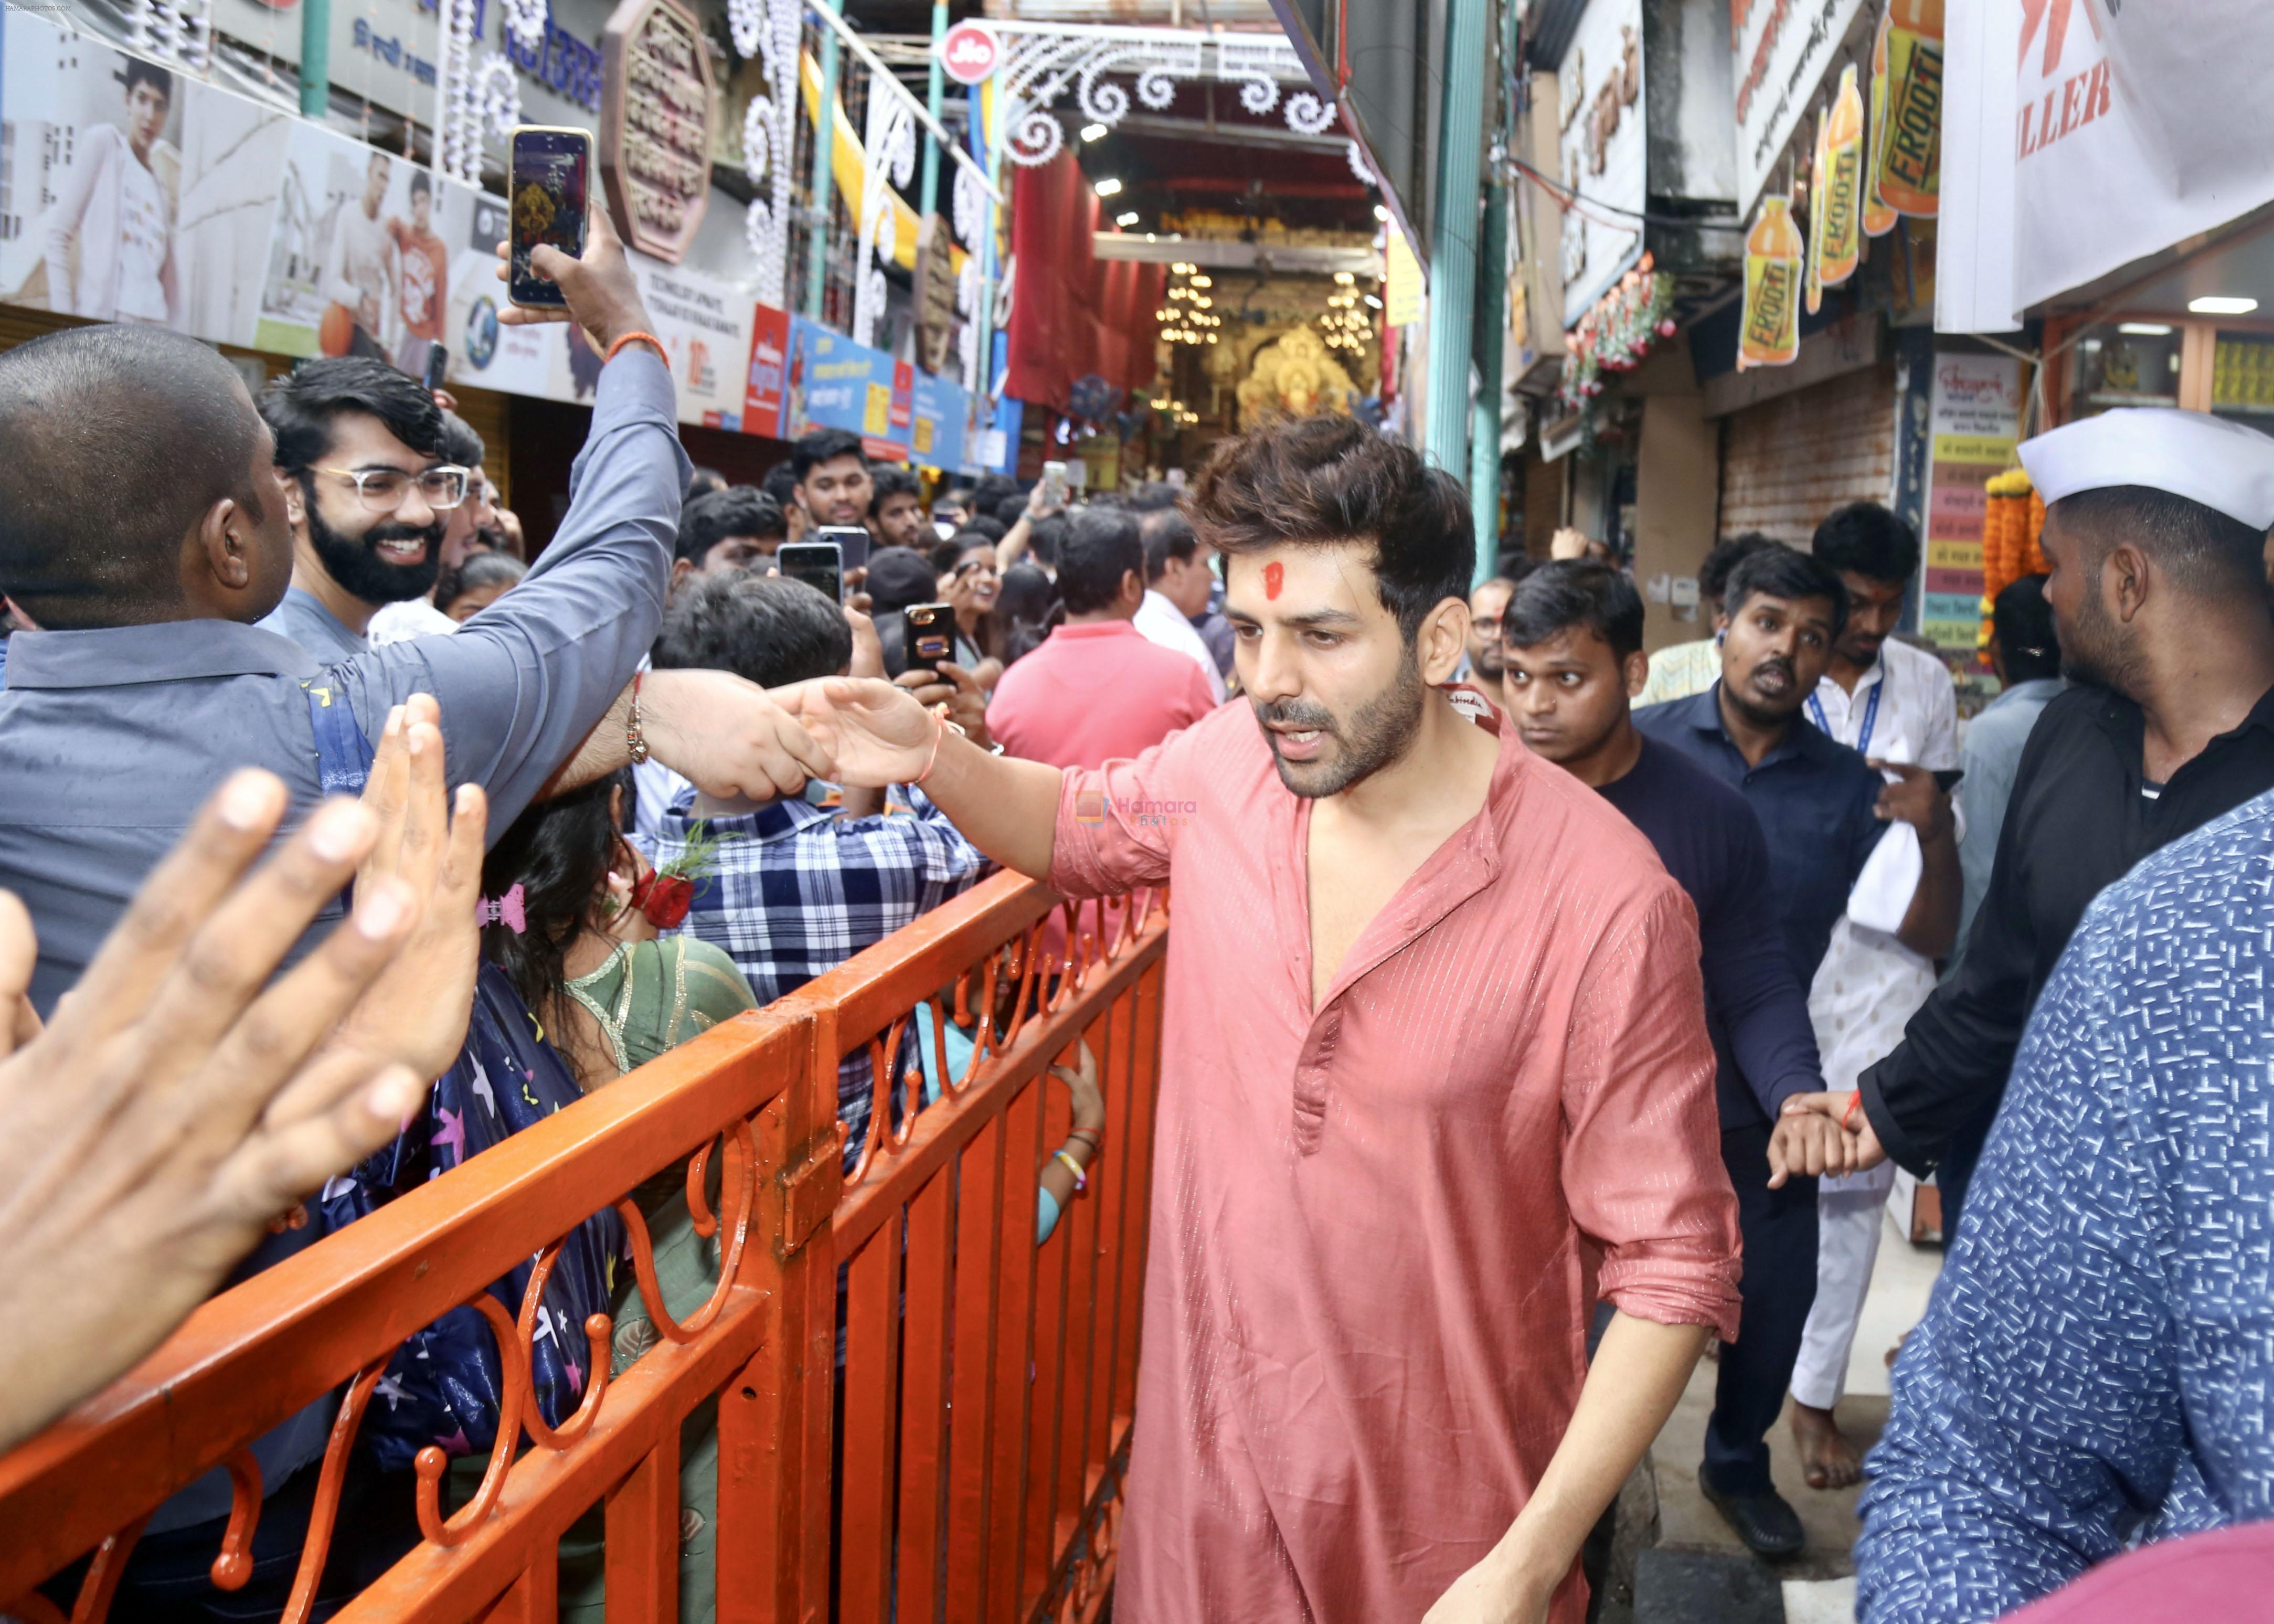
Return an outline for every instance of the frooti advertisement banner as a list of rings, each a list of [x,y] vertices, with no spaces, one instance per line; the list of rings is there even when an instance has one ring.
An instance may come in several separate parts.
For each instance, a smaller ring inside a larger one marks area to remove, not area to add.
[[[444,348],[450,383],[573,402],[591,402],[603,362],[572,323],[508,326],[494,247],[508,230],[503,200],[436,177],[425,168],[16,11],[10,13],[0,105],[0,304],[170,327],[205,339],[290,357],[364,354],[422,374],[433,345]],[[669,354],[681,421],[771,436],[833,425],[863,434],[874,454],[907,461],[915,425],[916,372],[907,364],[764,306],[721,277],[632,256],[654,329]],[[971,404],[960,389],[924,374],[929,438],[960,459],[973,438]]]

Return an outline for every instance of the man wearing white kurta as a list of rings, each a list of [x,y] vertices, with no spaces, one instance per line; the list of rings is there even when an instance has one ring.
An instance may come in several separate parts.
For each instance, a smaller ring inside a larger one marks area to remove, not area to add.
[[[1907,590],[1919,565],[1919,545],[1912,528],[1878,504],[1861,503],[1839,510],[1818,528],[1811,550],[1840,575],[1849,594],[1849,617],[1827,672],[1806,710],[1819,729],[1873,759],[1945,770],[1959,765],[1954,688],[1948,671],[1935,655],[1894,639]],[[1886,1162],[1867,1172],[1819,1180],[1818,1288],[1791,1383],[1793,1423],[1805,1477],[1812,1487],[1842,1486],[1858,1481],[1860,1457],[1834,1425],[1832,1411],[1841,1395],[1861,1310],[1872,1274],[1894,1167]],[[1936,985],[1933,964],[1852,915],[1841,921],[1811,989],[1810,1008],[1828,1090],[1852,1089],[1856,1074],[1900,1044],[1905,1025]]]

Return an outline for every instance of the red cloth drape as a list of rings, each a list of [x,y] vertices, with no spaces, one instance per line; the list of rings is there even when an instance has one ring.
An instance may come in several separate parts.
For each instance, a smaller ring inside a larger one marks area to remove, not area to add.
[[[1155,375],[1156,313],[1166,291],[1165,267],[1095,258],[1092,241],[1102,215],[1100,202],[1071,152],[1062,152],[1049,163],[1035,168],[1015,167],[1011,236],[1016,269],[1008,349],[1007,395],[1066,411],[1076,379],[1096,372],[1111,385],[1133,393],[1150,385]]]

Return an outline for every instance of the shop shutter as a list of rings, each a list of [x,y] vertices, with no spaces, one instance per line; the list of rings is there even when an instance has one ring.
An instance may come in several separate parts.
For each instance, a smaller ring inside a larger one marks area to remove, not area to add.
[[[458,415],[482,438],[486,449],[485,472],[500,489],[501,504],[509,508],[513,506],[509,469],[509,395],[493,391],[453,385],[448,389],[456,401]]]
[[[1752,530],[1805,547],[1818,524],[1837,508],[1860,500],[1890,503],[1895,485],[1896,374],[1891,360],[1736,412],[1726,419],[1719,534],[1724,539]]]

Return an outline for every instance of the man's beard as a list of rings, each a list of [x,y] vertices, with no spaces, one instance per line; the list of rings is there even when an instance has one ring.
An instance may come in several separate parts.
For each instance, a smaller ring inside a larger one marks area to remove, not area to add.
[[[2122,632],[2098,598],[2097,590],[2089,589],[2083,595],[2073,626],[2057,628],[2062,675],[2070,680],[2098,686],[2128,696],[2133,695],[2140,661],[2127,645]]]
[[[1278,735],[1264,726],[1283,784],[1299,798],[1318,799],[1336,795],[1401,760],[1417,738],[1429,690],[1420,675],[1415,650],[1407,648],[1391,685],[1357,707],[1345,728],[1328,708],[1312,702],[1288,701],[1254,704],[1259,724],[1278,723],[1307,731],[1315,729],[1335,741],[1339,748],[1334,759],[1327,763],[1291,764],[1280,758]],[[1326,776],[1299,783],[1296,773],[1323,772]]]
[[[440,546],[446,522],[439,517],[426,527],[413,527],[388,521],[377,523],[359,537],[345,537],[323,520],[312,498],[305,506],[310,543],[333,581],[350,596],[368,603],[384,605],[425,596],[434,585],[440,570]],[[425,559],[416,566],[388,563],[378,555],[375,546],[382,541],[423,539],[426,544]]]
[[[1488,682],[1496,683],[1502,680],[1505,671],[1504,661],[1499,647],[1496,643],[1483,644],[1472,657],[1471,662],[1472,673]]]

